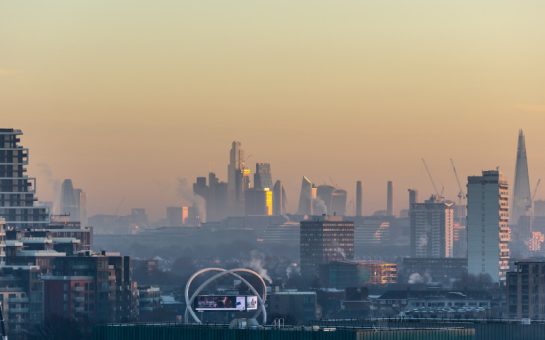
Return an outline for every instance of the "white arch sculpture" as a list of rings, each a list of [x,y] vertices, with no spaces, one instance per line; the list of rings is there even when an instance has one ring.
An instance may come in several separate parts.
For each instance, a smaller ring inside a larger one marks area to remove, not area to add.
[[[185,289],[185,295],[186,309],[184,319],[187,324],[189,321],[189,314],[197,324],[202,324],[202,322],[198,317],[193,309],[193,302],[200,292],[213,282],[225,276],[230,275],[240,280],[255,294],[261,307],[253,317],[257,319],[261,313],[262,315],[263,324],[266,324],[267,318],[267,314],[265,306],[266,298],[266,284],[263,278],[256,272],[252,270],[244,268],[239,268],[227,270],[222,268],[205,268],[194,273],[187,282]],[[195,292],[189,298],[189,292],[192,282],[199,276],[209,272],[219,272],[207,280],[197,288]],[[237,273],[247,273],[251,274],[259,279],[261,283],[263,291],[262,295],[245,279]]]

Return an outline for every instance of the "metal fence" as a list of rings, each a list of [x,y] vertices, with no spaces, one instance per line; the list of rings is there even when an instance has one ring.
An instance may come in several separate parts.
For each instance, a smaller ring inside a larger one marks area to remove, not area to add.
[[[475,330],[468,328],[407,328],[385,329],[371,328],[367,329],[347,327],[341,328],[322,328],[318,330],[307,327],[276,329],[267,329],[245,330],[232,329],[222,326],[212,325],[194,326],[175,324],[126,324],[97,326],[94,330],[94,340],[204,340],[473,340],[475,336]]]
[[[540,340],[545,339],[545,322],[541,321],[536,321],[529,324],[525,324],[519,320],[455,320],[433,319],[362,319],[360,320],[339,320],[317,321],[317,324],[328,327],[357,327],[367,328],[371,327],[388,329],[403,328],[455,327],[470,328],[475,329],[475,340]]]

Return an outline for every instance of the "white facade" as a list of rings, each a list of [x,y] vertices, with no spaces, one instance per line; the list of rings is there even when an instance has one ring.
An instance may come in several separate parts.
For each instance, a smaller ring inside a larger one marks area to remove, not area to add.
[[[508,185],[507,181],[499,170],[483,171],[482,176],[472,176],[468,178],[468,207],[467,226],[468,248],[468,273],[476,275],[488,273],[495,282],[504,281],[506,273],[509,268],[509,249],[508,244],[510,239],[509,220]]]

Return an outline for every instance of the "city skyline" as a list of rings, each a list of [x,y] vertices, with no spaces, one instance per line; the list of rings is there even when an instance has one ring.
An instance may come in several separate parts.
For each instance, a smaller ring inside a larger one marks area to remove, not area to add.
[[[132,207],[147,207],[155,217],[178,200],[175,186],[181,176],[189,181],[209,170],[226,180],[226,151],[234,139],[242,142],[252,163],[271,162],[276,177],[284,182],[290,211],[296,210],[300,177],[307,176],[319,185],[334,180],[354,201],[354,181],[363,180],[365,215],[382,208],[385,200],[384,183],[391,179],[396,187],[395,209],[407,206],[406,188],[418,188],[424,197],[433,192],[419,161],[424,156],[449,196],[456,197],[456,185],[447,160],[454,158],[462,178],[500,165],[510,182],[514,177],[516,129],[526,130],[531,176],[545,175],[545,157],[536,152],[545,142],[540,130],[545,112],[542,90],[545,69],[542,62],[545,51],[543,12],[545,3],[532,1],[528,3],[477,1],[438,4],[434,1],[361,2],[308,4],[280,1],[269,4],[241,2],[229,3],[109,3],[98,1],[83,3],[61,0],[52,5],[36,2],[31,7],[18,2],[0,4],[1,34],[3,52],[0,61],[0,95],[4,125],[23,129],[34,160],[28,170],[43,183],[38,187],[39,199],[53,199],[46,173],[51,170],[52,179],[72,178],[88,192],[90,213],[113,212],[119,204],[126,213]]]
[[[141,182],[142,186],[158,185],[163,189],[163,196],[158,196],[164,204],[152,204],[151,200],[139,200],[132,197],[120,195],[119,192],[106,201],[92,198],[88,200],[89,214],[106,213],[125,213],[134,208],[146,208],[154,218],[164,217],[164,207],[179,204],[191,204],[184,195],[179,195],[178,180],[182,179],[192,182],[197,177],[209,172],[215,172],[220,180],[227,181],[227,173],[223,174],[220,167],[219,172],[215,169],[199,169],[195,177],[181,175],[170,179],[166,178],[161,182]],[[338,188],[348,191],[347,212],[350,216],[355,208],[356,191],[355,193],[356,180],[362,180],[364,188],[363,193],[363,211],[365,215],[370,215],[376,211],[386,210],[386,184],[391,177],[372,176],[369,181],[364,178],[345,178],[327,174],[319,177],[324,181],[314,181],[316,185],[331,185],[336,182]],[[394,209],[396,214],[408,208],[408,198],[405,191],[413,186],[425,195],[431,195],[434,190],[419,159],[413,159],[412,164],[413,168],[394,174]],[[59,190],[61,182],[66,178],[77,178],[78,183],[89,183],[89,179],[74,175],[58,178],[49,164],[34,161],[29,164],[29,174],[37,178],[37,196],[42,201],[53,201],[58,200],[59,192],[55,192],[53,186],[58,186]],[[448,165],[446,157],[443,161],[445,168],[438,168],[438,162],[430,162],[430,167],[437,185],[445,190],[445,196],[450,199],[455,200],[457,193],[454,175]],[[281,180],[291,184],[287,189],[288,212],[296,213],[300,191],[300,182],[293,187],[293,183],[300,181],[300,178],[287,177],[283,178],[276,174],[282,173],[282,161],[277,165],[266,159],[258,158],[257,163],[262,162],[272,163],[274,180]],[[251,159],[259,152],[246,151],[252,147],[243,142],[242,147],[251,158],[246,164],[253,172],[255,164]],[[508,161],[504,161],[505,166],[500,166],[511,184],[514,173],[514,166],[510,167]],[[466,174],[462,171],[467,169],[462,165],[461,176],[462,180],[488,167],[483,167]],[[515,163],[516,153],[516,134],[514,134],[511,152],[513,160],[511,163]],[[94,186],[80,185],[93,196]],[[540,156],[529,151],[528,154],[532,161],[530,166],[534,165],[534,158]],[[225,161],[224,169],[228,163],[228,147],[222,156]],[[530,187],[533,192],[538,174],[531,179]],[[29,134],[25,133],[22,139],[24,143],[28,144]],[[35,147],[31,146],[33,159],[39,158],[34,151]],[[385,179],[383,183],[372,180],[378,177]],[[466,163],[461,158],[456,160],[457,165]],[[538,192],[535,198],[539,199],[544,196]],[[305,164],[294,164],[299,168],[303,168]],[[311,167],[305,173],[314,173]],[[535,168],[530,167],[532,174],[536,173]],[[413,174],[412,178],[404,173]],[[116,209],[112,211],[112,203]],[[533,149],[531,143],[528,148]],[[487,168],[496,168],[492,165]],[[409,183],[404,186],[400,183]],[[421,183],[419,186],[412,183]],[[509,171],[504,169],[513,169]]]

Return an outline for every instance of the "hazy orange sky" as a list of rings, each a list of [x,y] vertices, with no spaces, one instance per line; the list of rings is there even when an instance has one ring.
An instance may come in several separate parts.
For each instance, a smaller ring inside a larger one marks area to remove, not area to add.
[[[352,198],[356,179],[364,180],[365,214],[384,207],[386,180],[393,179],[396,189],[396,210],[407,206],[406,188],[418,187],[421,198],[433,191],[419,158],[425,157],[437,181],[453,199],[458,192],[448,159],[454,158],[462,176],[477,174],[484,168],[502,167],[512,183],[518,128],[526,130],[532,186],[545,172],[545,24],[545,1],[443,1],[439,0],[253,1],[101,1],[4,1],[0,3],[0,126],[24,129],[24,145],[31,148],[30,174],[37,176],[40,200],[53,200],[52,182],[68,177],[87,192],[90,213],[127,213],[131,207],[147,207],[155,218],[164,214],[164,206],[177,204],[176,178],[193,178],[213,170],[225,180],[230,142],[240,139],[252,165],[257,161],[272,162],[273,178],[285,181],[291,208],[295,208],[303,174],[317,183],[334,183],[348,190]]]

